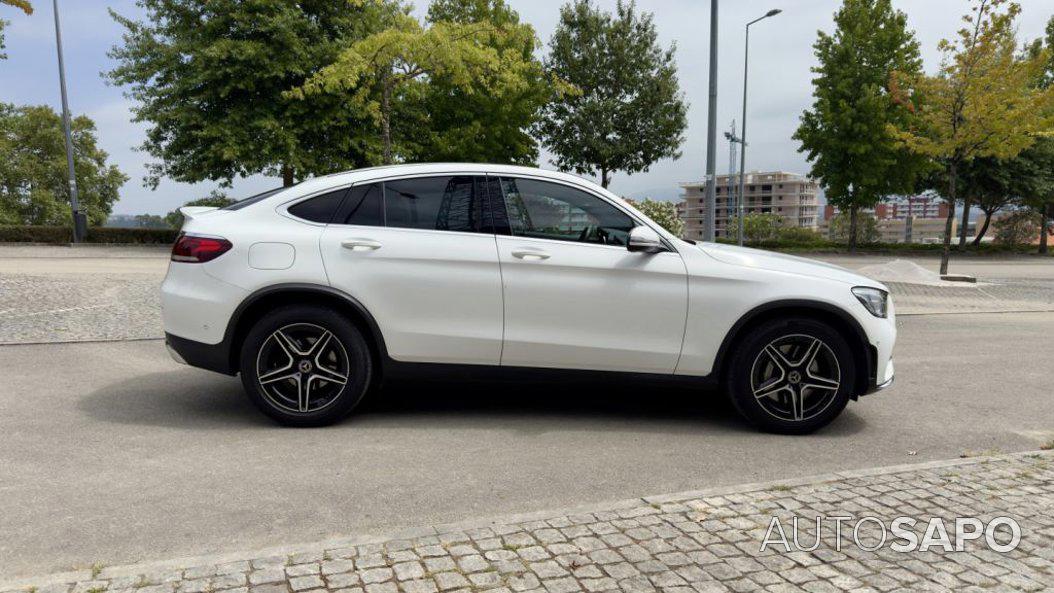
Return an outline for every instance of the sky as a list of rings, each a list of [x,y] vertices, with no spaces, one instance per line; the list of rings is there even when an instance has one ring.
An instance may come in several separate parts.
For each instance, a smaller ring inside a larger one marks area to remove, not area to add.
[[[734,119],[741,120],[745,23],[776,7],[784,13],[751,26],[747,137],[747,169],[808,172],[808,164],[792,137],[802,111],[811,105],[811,68],[815,63],[812,47],[818,29],[830,31],[840,0],[719,0],[718,128],[717,173],[727,173],[729,147],[722,134]],[[99,144],[131,179],[122,189],[114,214],[164,213],[211,192],[216,183],[184,184],[165,179],[155,191],[142,185],[149,156],[134,149],[144,140],[146,125],[131,122],[131,101],[124,96],[124,89],[109,85],[100,75],[114,65],[106,53],[121,40],[122,30],[108,14],[109,8],[125,16],[144,17],[134,0],[59,0],[71,108],[74,115],[87,115],[97,122]],[[680,159],[657,162],[647,173],[615,174],[610,189],[624,196],[675,200],[680,193],[679,182],[701,180],[705,175],[710,3],[705,0],[638,0],[639,9],[653,13],[662,45],[675,43],[680,85],[689,104],[688,128]],[[0,62],[0,102],[60,106],[52,2],[34,0],[35,13],[28,17],[12,7],[0,4],[0,17],[12,23],[6,30],[8,60]],[[893,0],[896,7],[904,11],[921,44],[926,70],[932,72],[938,65],[937,43],[960,27],[959,17],[970,9],[967,0]],[[525,22],[532,24],[546,45],[558,22],[561,0],[507,0]],[[1019,0],[1022,10],[1018,21],[1020,41],[1042,37],[1044,24],[1054,12],[1054,0]],[[279,179],[256,176],[235,181],[228,194],[238,198],[280,185]],[[423,15],[428,1],[418,0],[415,12]],[[617,0],[596,0],[603,7],[610,10]],[[553,168],[544,152],[538,165]]]

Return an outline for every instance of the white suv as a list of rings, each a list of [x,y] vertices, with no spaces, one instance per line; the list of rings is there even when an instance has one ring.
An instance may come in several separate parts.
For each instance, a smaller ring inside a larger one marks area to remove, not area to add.
[[[891,355],[896,334],[892,302],[884,285],[832,265],[758,250],[680,240],[612,193],[573,175],[522,167],[466,164],[420,164],[364,169],[318,178],[246,199],[221,209],[183,208],[186,219],[162,287],[163,315],[168,349],[179,362],[232,375],[239,373],[249,397],[263,412],[282,423],[301,426],[331,423],[344,417],[380,379],[413,372],[490,371],[503,375],[593,373],[597,377],[672,378],[725,389],[742,415],[765,430],[802,434],[827,424],[853,399],[891,384],[894,372]]]

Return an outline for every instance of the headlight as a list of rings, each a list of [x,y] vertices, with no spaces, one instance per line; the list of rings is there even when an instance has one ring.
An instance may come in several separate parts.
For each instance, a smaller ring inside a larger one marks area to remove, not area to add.
[[[870,313],[879,318],[886,318],[888,309],[888,293],[879,289],[868,287],[853,287],[852,292]]]

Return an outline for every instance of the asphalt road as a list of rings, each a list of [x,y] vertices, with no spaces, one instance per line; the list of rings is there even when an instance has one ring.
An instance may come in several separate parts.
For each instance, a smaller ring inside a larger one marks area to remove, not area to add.
[[[391,388],[342,425],[318,430],[282,429],[266,421],[244,400],[238,380],[176,365],[167,356],[160,341],[1,346],[4,386],[0,396],[0,577],[15,577],[71,568],[322,540],[330,537],[745,482],[795,478],[824,472],[955,457],[965,452],[1031,450],[1054,437],[1050,361],[1054,314],[1003,314],[901,317],[895,388],[853,404],[825,431],[806,437],[765,436],[748,429],[715,395],[608,386],[404,385]]]

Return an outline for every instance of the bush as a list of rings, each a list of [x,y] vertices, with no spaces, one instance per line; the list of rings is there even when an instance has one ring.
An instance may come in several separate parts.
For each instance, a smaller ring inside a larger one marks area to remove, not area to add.
[[[6,226],[0,226],[0,242],[44,243],[55,244],[64,244],[72,241],[72,227],[36,226],[25,225],[15,226]]]
[[[100,244],[152,244],[163,245],[173,243],[179,231],[168,229],[134,228],[90,227],[85,242]],[[0,226],[0,242],[14,242],[60,244],[69,244],[72,240],[72,231],[70,227],[54,226]]]
[[[800,227],[782,227],[777,232],[778,241],[790,244],[819,245],[823,244],[827,242],[821,233],[813,229]]]
[[[1031,243],[1039,234],[1039,216],[1031,210],[1018,210],[997,219],[994,223],[995,234],[994,242],[1004,245],[1023,245]]]
[[[91,243],[112,244],[156,244],[161,245],[174,243],[179,231],[172,229],[142,228],[96,227],[91,227],[88,231],[87,242]]]

